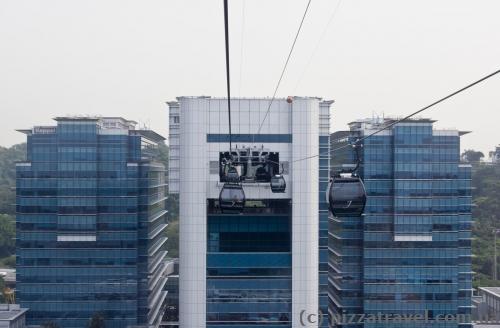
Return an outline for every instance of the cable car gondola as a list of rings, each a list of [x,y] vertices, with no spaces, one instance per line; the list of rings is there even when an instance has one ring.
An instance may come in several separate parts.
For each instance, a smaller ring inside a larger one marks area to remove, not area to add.
[[[329,209],[334,216],[341,217],[349,216],[350,217],[362,215],[366,204],[366,193],[364,185],[361,179],[353,173],[349,173],[346,177],[346,175],[339,174],[333,177],[330,183],[328,194]]]
[[[226,175],[226,180],[221,191],[219,195],[219,205],[222,212],[242,212],[244,208],[246,199],[244,191],[240,182],[239,174],[234,166],[230,166]]]
[[[272,176],[270,181],[271,191],[274,193],[284,193],[286,188],[286,182],[283,176],[284,175],[278,174]]]
[[[329,204],[329,210],[334,216],[341,217],[351,217],[360,216],[363,214],[367,199],[365,187],[362,180],[356,173],[356,172],[360,165],[359,148],[358,141],[352,145],[356,153],[357,163],[354,169],[346,171],[341,171],[335,174],[330,181],[327,193],[327,201]]]
[[[222,211],[223,212],[234,211],[238,212],[242,212],[244,208],[245,204],[245,194],[241,184],[225,183],[220,193],[219,198],[219,205]]]

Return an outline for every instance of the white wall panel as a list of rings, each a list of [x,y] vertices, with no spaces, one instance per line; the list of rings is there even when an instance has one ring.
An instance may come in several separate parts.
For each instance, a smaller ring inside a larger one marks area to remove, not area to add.
[[[292,276],[292,328],[307,327],[318,327],[317,323],[300,322],[301,313],[314,314],[318,313],[318,241],[319,227],[318,202],[319,170],[317,158],[301,160],[306,157],[317,155],[319,144],[319,104],[317,99],[295,99],[293,106],[292,127],[293,135],[291,172],[292,176]]]
[[[206,328],[206,187],[208,167],[206,136],[208,113],[208,103],[201,98],[180,98],[180,105],[181,109],[180,116],[180,196],[180,228],[179,293],[180,327]]]

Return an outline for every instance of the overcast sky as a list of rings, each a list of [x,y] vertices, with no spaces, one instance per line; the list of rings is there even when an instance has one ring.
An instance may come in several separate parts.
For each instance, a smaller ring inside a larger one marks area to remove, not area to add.
[[[141,122],[163,134],[167,134],[168,114],[165,102],[181,95],[201,95],[224,96],[225,90],[222,0],[0,0],[0,145],[7,146],[24,141],[24,136],[13,129],[53,123],[52,117],[71,114],[96,114],[106,116],[121,116]],[[332,130],[345,129],[348,122],[363,117],[405,115],[487,74],[500,68],[500,0],[343,0],[339,5],[339,0],[312,0],[311,8],[278,95],[310,95],[336,100],[332,112]],[[231,65],[234,96],[271,96],[308,0],[230,0]],[[487,152],[500,142],[500,75],[485,83],[427,112],[425,116],[437,119],[436,127],[469,130],[474,132],[463,137],[462,148],[474,148]],[[332,14],[338,6],[338,10],[332,21]]]

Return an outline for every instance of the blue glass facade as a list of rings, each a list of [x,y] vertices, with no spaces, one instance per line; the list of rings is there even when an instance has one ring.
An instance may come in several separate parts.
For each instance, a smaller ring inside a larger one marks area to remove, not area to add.
[[[163,276],[165,251],[163,247],[165,240],[165,171],[163,165],[153,160],[160,137],[150,131],[106,128],[107,119],[69,119],[60,118],[56,127],[37,127],[27,131],[27,161],[17,164],[17,240],[16,244],[17,266],[17,297],[20,304],[30,309],[27,315],[27,324],[39,324],[51,321],[63,328],[80,328],[86,326],[90,317],[98,312],[105,317],[106,327],[122,328],[134,325],[146,326],[150,324],[156,326],[166,294],[162,290],[166,280]],[[112,118],[111,122],[130,123]]]
[[[372,315],[386,314],[397,315],[422,315],[439,321],[443,315],[458,316],[459,321],[465,321],[471,310],[471,174],[469,166],[460,164],[460,133],[456,131],[433,131],[433,122],[429,120],[414,120],[400,123],[380,134],[365,140],[361,152],[362,163],[359,172],[364,181],[368,197],[364,216],[352,218],[330,217],[329,254],[330,270],[329,280],[330,312],[334,315],[345,313]],[[387,328],[392,327],[471,327],[468,323],[459,324],[456,320],[433,322],[408,322],[404,323],[370,322],[349,327]],[[341,131],[332,135],[332,147],[335,148],[364,135],[366,121],[351,124],[351,131]],[[337,165],[354,163],[353,155],[347,152],[333,154],[332,161]],[[388,121],[368,128],[377,128]]]
[[[233,142],[250,142],[279,143],[292,143],[293,138],[291,134],[232,134],[231,137]],[[229,134],[207,134],[207,142],[214,143],[229,142]]]
[[[328,327],[328,321],[326,316],[328,315],[328,205],[326,201],[326,197],[323,196],[328,186],[330,167],[330,157],[329,155],[330,139],[329,135],[319,136],[319,196],[319,274],[319,305],[321,313],[325,316],[321,327]]]
[[[291,215],[291,200],[284,199],[274,201],[265,208],[249,209],[243,214],[224,214],[209,210],[207,218],[207,328],[238,328],[247,327],[284,328],[291,327],[292,293]]]

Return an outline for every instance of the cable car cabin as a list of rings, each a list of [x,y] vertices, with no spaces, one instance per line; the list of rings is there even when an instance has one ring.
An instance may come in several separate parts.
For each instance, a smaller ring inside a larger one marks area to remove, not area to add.
[[[272,177],[270,182],[271,190],[274,193],[284,193],[286,188],[286,182],[283,176],[283,175],[278,174],[273,176]]]
[[[366,191],[363,182],[359,177],[354,175],[346,176],[339,176],[334,177],[330,184],[328,194],[329,209],[334,216],[341,217],[349,217],[360,216],[363,214],[366,203]]]
[[[222,212],[237,212],[241,213],[244,208],[246,200],[244,190],[240,184],[232,183],[225,183],[219,195],[219,205]]]

